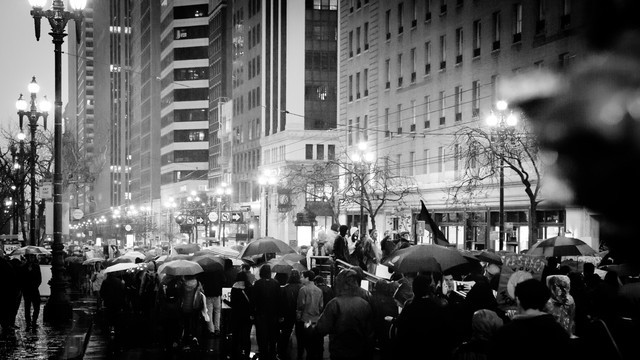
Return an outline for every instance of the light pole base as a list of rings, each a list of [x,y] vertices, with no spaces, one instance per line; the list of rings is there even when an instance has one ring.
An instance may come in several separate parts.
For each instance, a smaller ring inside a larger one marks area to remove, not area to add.
[[[57,294],[53,292],[52,293],[44,307],[43,312],[43,321],[55,325],[63,324],[71,320],[73,311],[72,306],[66,291],[62,290],[62,292]]]

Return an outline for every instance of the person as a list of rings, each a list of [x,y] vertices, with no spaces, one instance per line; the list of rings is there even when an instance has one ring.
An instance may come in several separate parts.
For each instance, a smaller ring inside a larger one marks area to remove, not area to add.
[[[25,319],[27,330],[31,328],[37,328],[37,322],[40,310],[40,298],[39,287],[42,281],[42,277],[39,263],[36,254],[28,252],[25,255],[26,261],[22,266],[20,279],[21,283],[24,303]],[[31,309],[33,306],[33,313],[31,313]]]
[[[381,351],[381,359],[393,359],[393,353],[389,333],[392,323],[386,320],[387,317],[396,318],[398,315],[398,306],[393,298],[393,294],[395,290],[394,284],[390,281],[382,279],[376,282],[372,294],[371,302],[373,313],[373,317],[375,333],[375,341],[376,347]]]
[[[443,298],[447,301],[449,305],[455,307],[459,305],[464,299],[464,297],[455,291],[456,287],[455,280],[453,274],[449,273],[443,273],[442,290],[442,294]]]
[[[471,325],[472,333],[470,340],[464,342],[453,351],[452,360],[466,360],[471,359],[480,360],[484,360],[488,359],[491,341],[497,330],[503,326],[503,321],[494,311],[486,309],[480,309],[473,313]]]
[[[0,293],[0,325],[2,328],[2,335],[9,335],[15,324],[15,315],[13,311],[16,297],[18,296],[20,284],[19,285],[18,272],[14,268],[8,259],[5,258],[4,253],[0,248],[0,278],[2,279],[3,289]]]
[[[403,231],[400,235],[400,237],[397,242],[395,250],[399,250],[407,248],[411,246],[411,236],[409,232],[407,231]]]
[[[15,322],[17,315],[19,311],[20,305],[22,302],[22,291],[21,278],[22,274],[21,273],[22,266],[24,263],[22,255],[21,257],[15,257],[9,260],[10,263],[15,272],[17,283],[17,288],[11,310],[11,325],[13,323],[15,328]]]
[[[283,320],[280,324],[280,334],[277,346],[280,359],[285,360],[289,358],[289,354],[288,350],[291,334],[295,325],[297,344],[297,349],[298,359],[302,358],[304,351],[303,342],[299,340],[302,335],[302,329],[296,323],[296,313],[298,297],[299,292],[303,285],[301,281],[299,270],[292,269],[286,285],[282,287],[281,296],[281,309]]]
[[[370,235],[364,235],[361,241],[361,252],[362,260],[360,264],[363,270],[368,272],[372,274],[376,274],[376,268],[379,261],[379,255],[376,250],[376,246],[373,239]],[[374,229],[370,230],[370,234],[376,230]]]
[[[251,340],[250,336],[252,324],[254,318],[253,288],[246,272],[242,271],[237,274],[236,279],[232,287],[230,295],[231,309],[231,330],[233,335],[232,340],[232,360],[243,360],[248,359],[251,347]]]
[[[395,271],[392,275],[390,280],[394,283],[394,287],[395,289],[393,295],[394,300],[397,302],[398,307],[402,308],[408,300],[409,300],[413,297],[412,284],[414,277],[418,274],[413,273],[409,273],[403,274]]]
[[[176,350],[179,345],[180,337],[182,333],[181,320],[182,294],[183,287],[181,276],[165,275],[160,280],[160,284],[158,294],[158,300],[160,323],[164,349],[166,352]]]
[[[315,326],[310,326],[309,331],[315,331],[322,336],[329,335],[329,350],[331,359],[370,359],[373,354],[374,341],[373,318],[372,309],[368,302],[360,297],[357,292],[359,280],[357,273],[350,269],[344,269],[337,274],[335,288],[337,296],[328,303]]]
[[[314,282],[318,288],[322,291],[323,295],[323,308],[325,308],[327,304],[330,300],[334,298],[334,293],[332,288],[326,284],[325,278],[321,275],[316,275],[314,279]]]
[[[571,336],[573,336],[575,332],[575,303],[573,298],[570,294],[570,280],[568,276],[564,275],[549,275],[546,279],[546,283],[551,295],[546,305],[545,310],[548,313],[553,315],[556,320],[565,330]]]
[[[339,233],[334,242],[334,257],[336,261],[336,268],[338,265],[337,260],[341,260],[347,263],[350,263],[350,257],[347,240],[346,236],[347,236],[348,227],[345,225],[341,225],[339,229]]]
[[[472,335],[472,329],[473,315],[476,311],[484,309],[493,311],[501,319],[503,323],[508,323],[510,320],[504,311],[498,307],[498,303],[493,293],[493,290],[489,281],[483,278],[479,278],[478,280],[469,291],[463,301],[451,309],[456,312],[453,315],[457,323],[456,327],[458,339],[460,341],[468,340]]]
[[[562,360],[570,358],[570,349],[569,335],[565,330],[551,315],[543,311],[550,297],[549,289],[537,279],[527,279],[517,284],[514,291],[517,308],[517,313],[510,322],[499,329],[491,341],[489,353],[492,360],[511,359],[517,354],[518,359],[530,360],[539,359],[554,359]],[[537,339],[541,334],[545,334],[543,344],[531,344],[523,348],[522,339]]]
[[[100,290],[102,283],[106,277],[104,273],[103,264],[100,262],[96,262],[94,266],[94,272],[91,278],[91,285],[93,293],[96,298],[96,306],[98,311],[100,311],[102,306],[102,299],[100,295]]]
[[[446,359],[451,353],[455,345],[452,335],[453,329],[450,321],[451,317],[445,301],[435,294],[437,282],[432,273],[418,274],[412,282],[413,298],[406,303],[395,322],[396,328],[397,350],[398,358],[407,359],[416,354],[423,352],[425,348],[429,348],[429,356],[435,359]]]
[[[122,316],[125,306],[125,286],[123,281],[117,272],[110,272],[102,283],[100,290],[100,295],[103,300],[106,311],[106,319],[110,334],[114,337],[116,348],[121,343],[122,331]]]
[[[298,347],[302,345],[307,355],[307,360],[321,360],[323,352],[323,336],[315,332],[306,330],[317,323],[323,308],[323,294],[313,281],[315,275],[313,271],[307,270],[302,273],[302,289],[301,287],[297,298],[296,321],[296,334],[298,342]],[[302,359],[302,354],[298,350],[298,359]]]
[[[252,285],[255,283],[256,279],[255,275],[252,272],[252,268],[250,264],[244,263],[241,267],[241,271],[245,272],[247,275],[247,279],[251,284]]]
[[[359,229],[356,227],[351,227],[349,233],[350,235],[347,241],[349,255],[348,259],[350,264],[354,266],[358,266],[362,268],[362,249]]]
[[[556,275],[560,274],[559,267],[559,262],[560,262],[558,258],[553,256],[547,258],[547,263],[544,268],[542,274],[541,281],[546,284],[546,277],[550,275]]]
[[[327,255],[332,255],[334,250],[334,243],[336,238],[339,234],[339,227],[340,227],[338,223],[332,223],[332,224],[329,230],[327,230],[326,235],[326,240],[327,240],[324,246]]]
[[[202,296],[203,292],[201,283],[197,279],[195,275],[184,275],[182,281],[182,286],[181,315],[183,327],[183,350],[190,351],[192,346],[198,347],[199,342],[196,336],[198,321],[202,309],[205,305]]]
[[[223,271],[205,271],[197,275],[201,283],[206,299],[206,309],[209,319],[206,323],[209,337],[220,337],[220,327],[221,309],[222,305],[221,301],[222,293],[222,288],[225,281],[225,275]]]
[[[224,261],[224,286],[222,287],[230,288],[235,282],[235,281],[238,271],[233,264],[233,260],[226,258]]]
[[[594,289],[602,280],[599,275],[595,274],[595,266],[593,263],[585,262],[583,266],[583,276],[585,285],[588,290]]]
[[[381,253],[382,251],[381,257],[381,261],[382,261],[386,260],[395,249],[395,244],[392,239],[390,230],[386,230],[384,233],[384,236],[380,243]]]
[[[280,284],[275,280],[271,278],[271,265],[265,264],[260,267],[260,279],[256,281],[253,287],[254,295],[254,304],[256,332],[256,338],[260,354],[260,358],[264,360],[273,360],[276,358],[278,333],[278,323],[281,318],[280,310],[281,294]]]

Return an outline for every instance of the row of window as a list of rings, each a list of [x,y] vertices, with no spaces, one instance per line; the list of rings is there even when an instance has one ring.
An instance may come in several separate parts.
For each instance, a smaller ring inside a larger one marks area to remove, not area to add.
[[[249,61],[248,72],[249,72],[248,77],[248,79],[251,79],[256,76],[260,74],[261,70],[261,57],[262,56],[258,55],[257,56]]]
[[[350,31],[348,35],[348,41],[349,57],[354,57],[354,49],[356,55],[361,53],[363,51],[367,51],[369,48],[369,23],[365,22],[363,26],[361,32],[361,27],[356,27],[355,32],[355,44],[354,41],[354,30]],[[361,40],[362,42],[362,48],[361,45]]]
[[[161,185],[176,183],[183,181],[192,180],[202,180],[206,179],[209,170],[180,170],[161,174]]]
[[[208,162],[208,150],[176,150],[161,156],[161,165],[163,166],[168,165],[174,163],[199,162]]]
[[[244,111],[244,96],[240,95],[233,100],[233,116],[235,116],[243,113]]]
[[[249,0],[248,3],[248,14],[249,18],[259,13],[261,8],[261,0]]]
[[[248,32],[248,48],[250,49],[257,45],[261,42],[261,24],[257,23],[254,27],[250,28]]]
[[[337,67],[337,56],[335,51],[306,50],[305,55],[305,70],[330,71],[336,71]]]
[[[199,121],[208,121],[207,113],[208,109],[201,108],[199,109],[177,109],[170,112],[161,117],[161,127],[165,127],[169,125],[174,122]]]
[[[246,142],[244,141],[251,141],[260,138],[261,128],[261,123],[259,118],[255,119],[250,119],[247,125],[247,130],[246,134],[245,131],[244,124],[234,128],[233,130],[235,134],[234,141],[233,139],[234,144],[241,144]],[[247,136],[247,139],[244,137]]]
[[[357,116],[354,123],[353,119],[348,119],[347,135],[347,139],[348,145],[352,145],[360,143],[361,141],[365,142],[369,140],[368,133],[369,124],[368,121],[368,115],[363,115],[361,124],[361,117]]]
[[[234,173],[246,172],[257,169],[260,163],[260,150],[256,149],[254,150],[249,150],[249,151],[233,155],[233,162],[232,164]]]
[[[248,92],[248,110],[249,110],[261,105],[261,94],[260,92],[261,90],[259,85],[257,88],[253,89]]]
[[[356,100],[369,95],[368,78],[368,69],[365,69],[361,72],[356,72],[355,77],[355,98]],[[348,101],[350,102],[354,100],[354,76],[349,74],[348,83]],[[361,88],[363,89],[361,93]],[[362,82],[362,88],[361,86]]]
[[[325,144],[305,144],[305,160],[325,160]],[[326,145],[327,149],[326,160],[335,160],[335,145]]]
[[[175,130],[166,134],[161,137],[161,147],[169,145],[173,143],[182,142],[201,142],[208,141],[209,137],[208,129],[187,129],[185,130]]]

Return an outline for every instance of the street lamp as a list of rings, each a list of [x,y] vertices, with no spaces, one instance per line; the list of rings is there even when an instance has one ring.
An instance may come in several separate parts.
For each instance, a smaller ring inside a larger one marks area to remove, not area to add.
[[[369,165],[374,161],[375,155],[374,153],[367,150],[368,146],[365,142],[360,142],[357,149],[353,154],[352,159],[354,166],[360,171],[358,172],[360,187],[360,239],[364,236],[366,229],[366,223],[364,220],[364,203],[365,193],[364,188],[365,182],[365,178],[369,172]]]
[[[265,189],[265,237],[269,236],[268,235],[268,225],[269,203],[269,187],[277,184],[278,180],[276,175],[274,171],[267,171],[260,176],[258,180],[259,184],[263,185]]]
[[[19,150],[13,143],[10,147],[10,151],[12,155],[13,167],[15,171],[14,176],[14,185],[11,187],[14,192],[15,201],[13,203],[14,207],[13,232],[14,235],[18,235],[19,231],[19,221],[21,218],[21,214],[24,214],[24,167],[23,165],[25,160],[24,145],[24,141],[26,137],[24,133],[21,132],[16,135],[19,142]]]
[[[508,109],[508,102],[501,100],[496,103],[496,112],[492,111],[487,118],[486,121],[489,126],[497,130],[497,137],[499,149],[499,157],[500,161],[499,170],[499,250],[503,250],[505,241],[504,236],[504,171],[505,143],[507,138],[512,132],[518,121],[518,116]]]
[[[24,117],[28,117],[28,122],[31,137],[30,142],[30,184],[31,192],[30,215],[30,227],[29,244],[33,246],[38,245],[36,233],[36,203],[35,199],[36,181],[35,171],[36,153],[36,143],[35,138],[39,119],[42,118],[44,127],[46,131],[47,119],[51,105],[45,96],[43,100],[39,102],[37,100],[37,94],[40,88],[34,75],[31,81],[28,86],[30,94],[30,103],[23,99],[22,93],[16,103],[17,113],[19,117],[19,125],[21,132],[23,129],[23,121]]]
[[[67,291],[67,283],[64,277],[64,266],[62,236],[62,94],[62,45],[66,36],[65,29],[69,20],[75,20],[76,38],[79,44],[82,18],[82,11],[86,4],[86,0],[70,0],[72,12],[66,11],[62,0],[53,0],[50,10],[42,10],[47,0],[29,0],[32,7],[31,14],[34,20],[35,34],[37,41],[40,37],[40,24],[43,17],[47,19],[51,27],[50,34],[53,38],[54,50],[55,96],[54,127],[54,179],[53,197],[54,201],[53,216],[52,273],[52,278],[50,282],[51,294],[44,309],[43,319],[57,323],[64,322],[70,319],[72,315],[72,310]]]
[[[217,196],[216,200],[218,207],[218,224],[219,222],[218,230],[220,234],[219,236],[222,241],[222,245],[224,248],[226,241],[225,232],[225,228],[226,224],[222,220],[221,215],[221,211],[223,204],[223,197],[231,195],[232,191],[226,182],[221,182],[219,186],[216,188],[216,192]]]

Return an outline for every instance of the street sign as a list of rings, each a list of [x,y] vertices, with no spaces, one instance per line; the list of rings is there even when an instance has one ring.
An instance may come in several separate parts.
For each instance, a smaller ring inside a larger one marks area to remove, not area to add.
[[[211,212],[208,214],[208,218],[210,222],[217,222],[218,218],[218,214],[215,212]]]
[[[234,222],[242,222],[243,220],[243,213],[239,212],[232,212],[231,215],[231,221]]]
[[[205,218],[202,216],[196,216],[195,221],[196,224],[199,225],[203,225],[205,222]]]
[[[73,219],[78,220],[82,219],[84,215],[84,212],[80,209],[74,209],[72,212]]]
[[[186,223],[187,225],[191,225],[195,224],[195,216],[187,216],[186,219]]]
[[[40,197],[43,199],[47,199],[47,200],[52,198],[53,183],[51,182],[43,182],[40,188]]]
[[[229,222],[230,220],[230,213],[228,212],[222,212],[221,215],[221,222]]]

